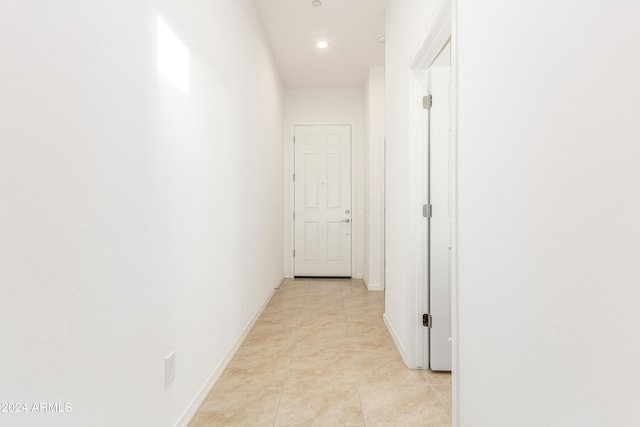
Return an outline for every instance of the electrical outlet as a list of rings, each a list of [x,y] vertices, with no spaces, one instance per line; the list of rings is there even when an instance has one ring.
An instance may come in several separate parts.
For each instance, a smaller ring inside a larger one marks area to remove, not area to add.
[[[175,378],[175,350],[165,358],[165,387],[169,386],[173,382]]]

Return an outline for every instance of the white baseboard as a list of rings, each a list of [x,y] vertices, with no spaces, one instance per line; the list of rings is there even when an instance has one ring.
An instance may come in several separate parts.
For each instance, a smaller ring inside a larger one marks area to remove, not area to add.
[[[386,313],[382,315],[384,322],[403,360],[406,365],[406,349],[402,344],[397,334],[387,316]]]
[[[362,279],[365,285],[369,291],[384,291],[384,284],[378,283],[371,283],[363,277]]]
[[[281,286],[283,279],[276,284],[264,303],[252,317],[233,347],[230,350],[220,364],[216,367],[203,386],[175,424],[175,427],[186,427],[197,412],[198,409],[212,389],[232,359],[235,355],[268,304],[276,291]]]
[[[366,283],[367,289],[370,291],[384,291],[384,285],[380,284]]]

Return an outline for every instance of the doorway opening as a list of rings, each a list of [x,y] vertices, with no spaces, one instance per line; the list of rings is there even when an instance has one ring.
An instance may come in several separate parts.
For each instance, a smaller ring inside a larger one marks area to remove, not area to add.
[[[430,319],[435,319],[425,331],[428,335],[428,366],[431,370],[442,371],[451,371],[452,362],[451,303],[451,263],[453,203],[452,172],[452,155],[450,99],[451,67],[451,48],[449,42],[434,61],[427,73],[425,85],[428,89],[426,146],[427,156],[427,170],[425,186],[428,199],[426,216],[428,223],[428,265],[426,279],[427,293],[425,312],[429,314]]]

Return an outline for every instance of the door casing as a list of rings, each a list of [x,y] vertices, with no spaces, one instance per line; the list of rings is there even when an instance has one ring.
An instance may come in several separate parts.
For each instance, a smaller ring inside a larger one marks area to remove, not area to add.
[[[428,134],[425,142],[428,143],[428,178],[425,183],[428,189],[428,202],[433,206],[431,218],[426,219],[429,223],[428,230],[429,256],[426,280],[428,299],[425,309],[433,316],[433,325],[428,331],[428,360],[423,364],[433,370],[451,371],[451,304],[450,300],[451,282],[450,260],[451,248],[451,204],[450,171],[451,167],[450,116],[449,104],[450,98],[450,65],[442,53],[429,70],[429,91],[433,96],[433,103],[428,115]]]
[[[408,60],[410,70],[412,75],[410,79],[411,91],[417,101],[424,93],[420,83],[426,71],[433,63],[442,49],[451,41],[451,93],[450,97],[451,109],[451,141],[452,145],[451,174],[452,199],[451,252],[451,318],[452,352],[452,425],[458,425],[458,378],[457,371],[459,352],[457,343],[458,329],[458,247],[457,243],[458,223],[458,205],[457,182],[458,178],[457,163],[457,95],[458,91],[457,82],[457,0],[443,0],[439,6],[434,18],[423,36],[417,39],[417,48]],[[415,361],[414,367],[421,367],[423,347],[422,342],[422,324],[416,321],[415,345],[416,352],[413,360],[409,354],[405,361]],[[413,112],[410,121],[410,138],[416,140],[420,138],[423,133],[421,115]],[[414,283],[417,302],[414,313],[416,317],[421,316],[423,307],[422,297],[426,289],[420,279]],[[428,250],[423,250],[422,259],[426,261],[428,254]],[[421,278],[421,272],[416,277]],[[413,179],[420,179],[416,175]],[[425,271],[423,266],[420,270]]]

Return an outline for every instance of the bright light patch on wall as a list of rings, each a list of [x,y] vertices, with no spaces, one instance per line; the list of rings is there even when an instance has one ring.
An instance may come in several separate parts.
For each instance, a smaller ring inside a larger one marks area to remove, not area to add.
[[[320,41],[316,43],[316,47],[320,49],[324,49],[328,47],[328,43],[325,41]]]
[[[175,34],[167,24],[159,17],[157,19],[157,65],[159,74],[175,86],[187,94],[189,90],[189,52],[185,45]]]

